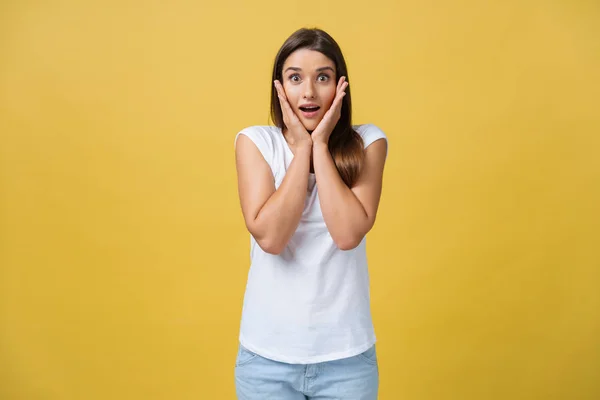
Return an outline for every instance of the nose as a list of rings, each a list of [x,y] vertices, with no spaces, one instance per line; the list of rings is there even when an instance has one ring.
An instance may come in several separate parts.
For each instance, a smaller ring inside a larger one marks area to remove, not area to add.
[[[310,81],[306,82],[304,89],[304,96],[302,96],[306,99],[313,99],[315,94],[315,92],[312,81],[311,83]]]

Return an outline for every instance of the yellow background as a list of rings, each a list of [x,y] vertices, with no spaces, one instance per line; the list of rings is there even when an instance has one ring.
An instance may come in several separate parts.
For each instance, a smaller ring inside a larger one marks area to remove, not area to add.
[[[381,377],[380,400],[499,399],[600,399],[600,122],[600,4],[596,1],[411,1],[369,2],[231,1],[156,1],[82,2],[66,1],[2,1],[0,11],[0,399],[234,399],[233,372],[242,299],[249,262],[249,240],[238,205],[233,147],[234,134],[245,126],[268,123],[271,62],[286,37],[301,26],[318,26],[331,33],[345,51],[354,103],[355,123],[375,122],[390,136],[390,150],[379,217],[368,244]]]

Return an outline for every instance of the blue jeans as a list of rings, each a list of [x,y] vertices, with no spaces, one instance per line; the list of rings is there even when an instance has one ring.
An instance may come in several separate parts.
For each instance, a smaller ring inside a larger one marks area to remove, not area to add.
[[[290,364],[274,361],[260,356],[248,350],[240,344],[235,365],[235,381],[238,400],[377,400],[379,377],[375,345],[361,354],[351,357],[332,361],[310,364]]]

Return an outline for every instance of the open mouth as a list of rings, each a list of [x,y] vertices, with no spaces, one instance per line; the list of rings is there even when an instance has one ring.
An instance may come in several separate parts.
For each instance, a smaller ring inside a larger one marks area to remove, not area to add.
[[[320,108],[319,106],[301,106],[299,108],[305,118],[314,118],[318,116],[319,114],[318,112]]]
[[[305,107],[299,107],[301,111],[309,113],[315,112],[319,110],[321,108],[318,106],[309,106]]]

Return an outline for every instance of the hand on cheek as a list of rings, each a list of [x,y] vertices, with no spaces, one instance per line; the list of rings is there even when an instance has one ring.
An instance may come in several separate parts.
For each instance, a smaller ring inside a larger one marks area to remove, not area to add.
[[[287,99],[286,93],[280,82],[277,79],[274,83],[278,96],[282,112],[283,120],[288,132],[290,141],[292,145],[301,144],[307,144],[312,145],[312,140],[301,121],[291,107]]]
[[[341,116],[341,110],[343,103],[343,98],[346,94],[345,90],[348,85],[348,83],[343,75],[338,82],[335,97],[331,105],[312,134],[313,142],[318,142],[327,144],[330,136]]]

